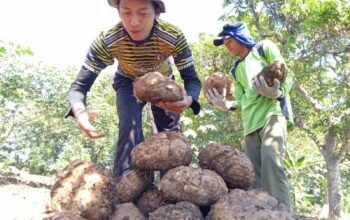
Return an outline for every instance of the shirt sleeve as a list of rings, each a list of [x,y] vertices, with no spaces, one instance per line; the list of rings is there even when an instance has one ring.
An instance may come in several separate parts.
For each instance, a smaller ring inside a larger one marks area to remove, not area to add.
[[[83,66],[90,71],[99,74],[106,66],[113,65],[114,61],[113,56],[112,58],[107,47],[104,33],[102,32],[92,43],[85,58]]]
[[[193,100],[191,107],[193,111],[197,116],[200,110],[200,105],[198,99],[200,93],[201,87],[201,83],[197,76],[195,68],[191,51],[183,34],[181,33],[176,43],[173,55],[175,64],[180,73],[181,78],[184,80],[184,84],[187,95],[191,96]]]
[[[281,54],[279,49],[274,43],[270,41],[265,41],[264,44],[263,48],[266,59],[269,65],[270,64],[277,60],[282,62],[287,66],[284,59]],[[286,80],[281,84],[282,97],[283,96],[285,96],[291,89],[293,85],[293,73],[288,68]]]
[[[71,116],[75,117],[72,111],[72,106],[77,103],[84,103],[85,106],[86,104],[86,99],[88,91],[90,91],[91,88],[98,75],[95,73],[87,69],[83,66],[80,70],[74,82],[72,83],[70,88],[68,94],[69,109],[65,116],[66,117]]]
[[[234,80],[234,96],[235,100],[237,103],[238,107],[241,107],[241,101],[244,91],[243,87],[235,78]]]
[[[88,93],[101,70],[114,63],[113,59],[110,55],[105,43],[105,39],[103,31],[92,43],[89,49],[82,67],[79,72],[74,82],[72,83],[68,93],[69,109],[65,117],[72,116],[74,117],[72,110],[72,106],[76,103],[82,103],[86,104],[87,93]]]

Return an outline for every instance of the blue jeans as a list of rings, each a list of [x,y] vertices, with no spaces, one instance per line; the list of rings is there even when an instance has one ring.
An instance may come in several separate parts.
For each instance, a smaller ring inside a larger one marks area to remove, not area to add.
[[[133,93],[133,79],[120,74],[116,73],[113,86],[117,95],[116,99],[117,107],[117,112],[119,120],[119,134],[116,149],[113,172],[116,177],[120,177],[125,172],[133,169],[132,167],[131,152],[136,145],[144,141],[144,137],[142,127],[142,110],[146,103],[138,103]],[[151,108],[155,124],[158,132],[167,131],[180,131],[181,129],[179,122],[180,115],[175,114],[164,110],[156,106],[152,102]]]

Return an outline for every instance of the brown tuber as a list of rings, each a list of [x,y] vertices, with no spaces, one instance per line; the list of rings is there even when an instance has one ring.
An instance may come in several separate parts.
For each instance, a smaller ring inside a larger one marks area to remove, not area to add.
[[[115,190],[115,181],[110,172],[110,171],[103,167],[94,163],[77,160],[70,164],[58,175],[58,179],[53,186],[51,190],[51,200],[48,206],[48,212],[57,212],[66,211],[90,220],[95,220],[106,219],[112,213],[116,197]]]
[[[171,204],[164,206],[161,207],[155,211],[151,213],[150,214],[149,220],[176,220],[180,219],[193,220],[203,220],[203,218],[202,214],[197,206],[189,202],[183,201],[175,204]]]
[[[126,173],[122,176],[118,178],[118,180],[116,184],[117,202],[118,203],[123,203],[132,202],[139,197],[142,193],[144,191],[152,184],[152,173],[150,172],[141,171],[135,170],[131,170]]]
[[[171,131],[155,133],[146,140],[135,147],[131,153],[133,165],[135,169],[145,170],[150,171],[159,171],[157,170],[165,171],[183,165],[189,165],[192,160],[192,150],[188,140],[186,136],[179,132]]]
[[[111,220],[129,220],[127,219],[134,220],[146,220],[145,216],[143,215],[133,203],[124,203],[116,206],[116,210],[115,211],[110,219]]]
[[[152,187],[142,194],[140,198],[137,200],[136,205],[142,213],[146,216],[147,216],[152,212],[163,206],[168,204],[162,194],[156,187]]]
[[[228,189],[223,179],[215,172],[210,170],[204,169],[199,169],[183,166],[181,166],[170,170],[160,179],[159,189],[167,200],[176,202],[183,201],[188,201],[200,206],[210,205],[222,196],[228,193]]]
[[[153,102],[155,103],[160,101],[169,102],[180,101],[184,99],[184,89],[180,86],[173,80],[171,78],[164,76],[158,72],[150,72],[141,77],[134,78],[133,87],[133,91],[134,95],[139,101],[144,102]]]
[[[233,89],[232,80],[227,74],[220,72],[214,72],[206,79],[203,86],[203,91],[204,95],[208,100],[207,94],[210,88],[211,89],[216,88],[217,91],[221,94],[223,94],[223,90],[226,89],[226,99],[229,100],[233,99]]]
[[[254,173],[253,166],[251,162],[248,157],[237,149],[232,148],[231,146],[213,143],[208,145],[200,151],[198,156],[200,167],[204,169],[208,169],[213,170],[216,172],[224,179],[230,189],[231,188],[249,189],[252,187],[254,179]]]
[[[271,65],[264,67],[258,75],[259,76],[263,76],[268,86],[271,87],[274,85],[274,79],[278,79],[282,84],[284,82],[287,76],[287,69],[285,64],[279,61],[274,61]]]
[[[228,194],[220,198],[216,203],[211,206],[211,210],[205,220],[247,220],[245,219],[254,220],[270,219],[287,220],[291,220],[293,219],[291,215],[287,210],[285,206],[276,199],[269,195],[265,192],[256,190],[252,190],[246,191],[238,189],[234,189]]]

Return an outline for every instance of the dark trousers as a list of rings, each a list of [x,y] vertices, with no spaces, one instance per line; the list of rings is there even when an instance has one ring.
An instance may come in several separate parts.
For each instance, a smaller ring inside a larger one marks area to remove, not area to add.
[[[119,120],[119,134],[116,149],[113,172],[116,177],[122,176],[124,172],[132,170],[131,152],[136,145],[144,141],[144,137],[142,127],[142,110],[146,103],[138,103],[133,94],[133,81],[132,79],[117,73],[114,82],[113,86],[116,92],[117,112]],[[157,107],[152,102],[151,108],[155,124],[158,132],[167,131],[179,131],[181,130],[179,122],[180,116]]]

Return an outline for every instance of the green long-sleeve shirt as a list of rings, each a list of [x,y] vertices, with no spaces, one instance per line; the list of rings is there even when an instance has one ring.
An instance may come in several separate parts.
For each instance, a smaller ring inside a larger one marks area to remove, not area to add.
[[[272,99],[261,95],[252,89],[252,80],[264,67],[269,65],[278,60],[284,63],[285,62],[277,46],[272,41],[262,40],[264,56],[260,56],[258,52],[254,47],[249,53],[235,68],[234,92],[236,101],[238,102],[238,106],[242,111],[244,134],[246,135],[251,133],[264,126],[267,118],[272,115],[283,115],[287,117],[288,121],[288,125],[293,125],[293,115],[290,101],[289,92],[292,87],[293,81],[293,77],[291,71],[288,72],[285,82],[282,83],[280,88],[282,92],[282,96],[277,99]]]

